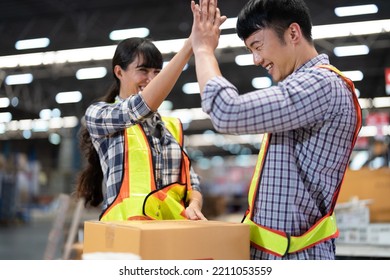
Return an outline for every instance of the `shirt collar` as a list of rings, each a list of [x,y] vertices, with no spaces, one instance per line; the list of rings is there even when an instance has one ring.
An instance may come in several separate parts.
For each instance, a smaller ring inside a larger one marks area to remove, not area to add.
[[[297,68],[295,72],[298,72],[305,69],[313,67],[317,65],[325,64],[329,64],[329,59],[328,55],[324,54],[319,54],[319,55],[308,61],[299,67]]]

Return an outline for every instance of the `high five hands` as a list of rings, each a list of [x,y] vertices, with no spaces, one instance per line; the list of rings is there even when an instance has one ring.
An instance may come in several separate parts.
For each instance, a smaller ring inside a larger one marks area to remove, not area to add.
[[[192,47],[195,53],[205,51],[210,51],[214,52],[217,47],[220,34],[220,26],[226,21],[227,17],[225,16],[221,16],[221,12],[217,6],[217,0],[200,0],[200,4],[195,4],[195,1],[191,1],[191,7],[193,15],[193,25],[192,29],[191,38]]]

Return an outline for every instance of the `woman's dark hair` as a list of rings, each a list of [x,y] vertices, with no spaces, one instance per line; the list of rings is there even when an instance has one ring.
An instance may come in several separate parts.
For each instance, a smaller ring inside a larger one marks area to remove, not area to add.
[[[119,95],[120,85],[120,81],[116,76],[114,72],[115,65],[119,65],[122,69],[126,70],[129,64],[130,64],[138,57],[142,57],[143,67],[161,69],[163,64],[163,60],[162,55],[153,43],[149,39],[141,38],[130,38],[122,41],[118,44],[112,61],[112,72],[114,77],[114,81],[107,93],[107,94],[98,100],[109,103],[115,103],[115,97]],[[85,125],[83,125],[80,131],[79,137],[81,150],[87,160],[87,164],[78,177],[76,189],[76,194],[77,198],[85,198],[85,206],[89,205],[96,207],[103,201],[103,196],[102,187],[103,175],[98,154],[94,147],[89,133]]]
[[[300,27],[304,36],[308,42],[313,43],[311,32],[312,26],[309,9],[303,0],[249,0],[247,3],[239,13],[236,28],[238,36],[243,40],[247,39],[252,34],[259,29],[268,28],[274,29],[282,43],[284,40],[284,33],[289,26],[293,23],[297,23]]]

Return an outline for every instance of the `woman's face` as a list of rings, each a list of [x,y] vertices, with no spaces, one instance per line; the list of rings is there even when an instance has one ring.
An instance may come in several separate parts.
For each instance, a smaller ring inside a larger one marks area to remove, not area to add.
[[[114,69],[115,74],[120,81],[120,97],[125,98],[143,91],[146,86],[161,70],[156,68],[148,68],[144,66],[142,57],[138,55],[135,59],[126,69],[122,69],[119,65],[116,65]]]

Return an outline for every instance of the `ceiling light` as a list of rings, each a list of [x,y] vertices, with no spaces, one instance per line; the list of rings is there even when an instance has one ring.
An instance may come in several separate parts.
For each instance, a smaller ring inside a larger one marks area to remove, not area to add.
[[[154,43],[161,53],[175,53],[179,51],[182,47],[183,46],[186,39],[170,39],[172,40],[167,40],[155,41]]]
[[[63,117],[63,127],[66,128],[72,128],[76,127],[79,123],[79,121],[77,117],[75,116],[66,116],[68,117]]]
[[[359,104],[362,109],[367,109],[372,108],[372,101],[371,99],[367,99],[359,98],[358,100]]]
[[[54,145],[59,145],[61,141],[61,136],[59,134],[55,133],[51,133],[49,136],[49,142]]]
[[[354,70],[356,71],[342,71],[343,74],[347,77],[353,81],[360,81],[362,80],[364,76],[362,72],[358,70]]]
[[[39,117],[44,120],[47,120],[51,118],[51,110],[49,109],[42,109],[39,113]]]
[[[186,63],[182,70],[182,71],[186,71],[189,67],[189,65],[190,64]],[[170,61],[164,61],[163,64],[162,68],[164,68],[168,65]]]
[[[31,73],[28,73],[24,74],[20,74],[10,75],[6,77],[5,81],[7,85],[11,85],[26,84],[30,84],[33,80],[33,76]]]
[[[355,93],[358,98],[359,98],[361,94],[359,89],[355,88]]]
[[[377,34],[381,33],[390,32],[390,18],[385,20],[380,20],[359,22],[355,22],[335,24],[323,25],[317,26],[313,26],[312,32],[313,36],[313,39],[319,39],[330,38],[345,37],[362,35]]]
[[[19,130],[30,130],[32,127],[32,120],[30,119],[22,119],[24,120],[19,120]]]
[[[227,18],[226,20],[220,27],[221,31],[223,29],[235,29],[236,27],[237,21],[237,17],[233,17],[235,18]]]
[[[107,69],[104,67],[94,67],[90,68],[85,68],[79,69],[76,73],[76,78],[79,80],[92,79],[96,79],[105,77],[107,73]]]
[[[32,131],[35,132],[47,132],[49,129],[48,121],[47,120],[39,119],[34,119],[32,125]]]
[[[270,87],[272,84],[272,80],[268,77],[258,77],[253,79],[252,80],[252,86],[257,89],[266,88]]]
[[[182,89],[185,94],[199,94],[200,92],[199,84],[197,82],[193,82],[191,83],[187,83],[183,85]]]
[[[369,47],[366,45],[356,45],[352,46],[348,46],[336,47],[334,49],[334,54],[339,57],[351,56],[362,55],[367,55],[369,52]]]
[[[56,95],[55,99],[57,103],[61,104],[70,103],[76,103],[82,100],[82,95],[80,91],[70,91],[68,92],[60,92]]]
[[[1,97],[3,98],[0,98],[0,108],[6,108],[10,105],[10,101],[9,98],[5,97]]]
[[[253,56],[252,54],[245,54],[243,55],[237,55],[235,58],[235,63],[240,66],[243,66],[254,65]]]
[[[390,97],[377,97],[372,100],[373,107],[374,106],[376,108],[381,108],[390,107]]]
[[[142,27],[141,28],[137,28],[127,29],[116,30],[112,31],[109,35],[109,38],[114,41],[118,41],[129,38],[134,37],[140,37],[144,38],[148,36],[150,32],[148,28]]]
[[[0,115],[0,123],[9,123],[12,119],[12,114],[9,112],[1,112]]]
[[[51,52],[24,54],[25,55],[16,55],[0,56],[0,69],[5,68],[13,68],[21,66],[46,65],[60,63],[70,63],[84,61],[89,61],[108,60],[112,59],[116,46],[113,45],[98,47],[64,50]],[[313,39],[333,38],[375,34],[390,32],[390,19],[384,20],[369,21],[359,22],[313,26]],[[163,54],[174,53],[179,51],[183,45],[186,39],[176,39],[172,40],[156,41],[154,43]],[[243,41],[235,34],[225,34],[220,36],[218,49],[226,48],[245,47]]]
[[[374,4],[370,4],[366,5],[358,5],[354,6],[338,7],[334,9],[335,14],[339,17],[343,17],[350,16],[368,14],[373,14],[378,12],[378,7]]]
[[[47,38],[38,38],[34,39],[20,40],[15,43],[15,48],[18,50],[32,49],[41,48],[45,48],[50,44],[50,40]]]

